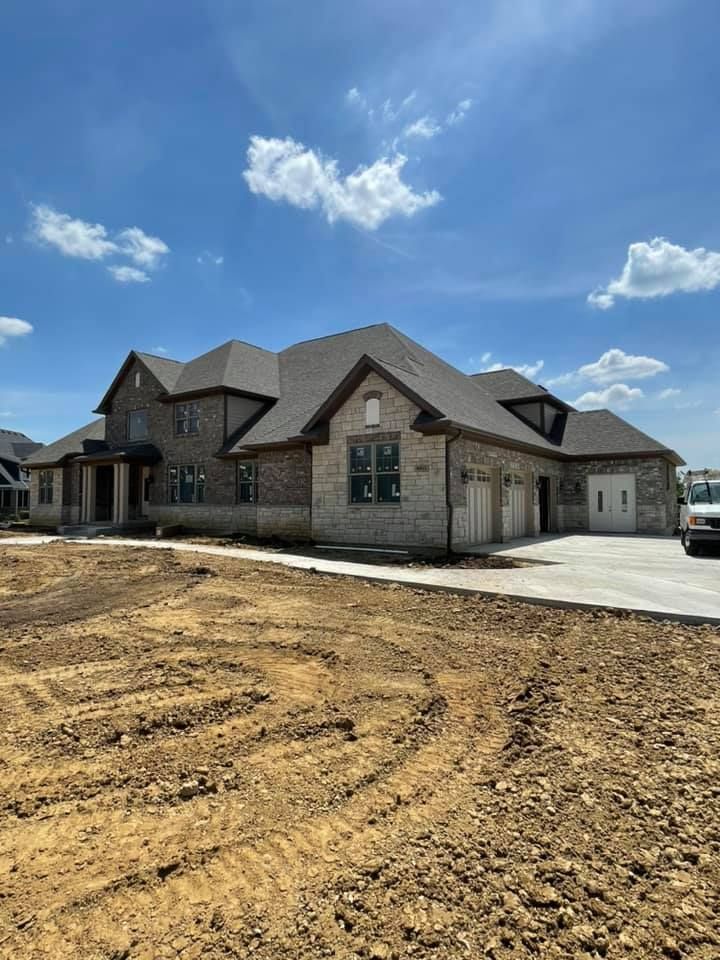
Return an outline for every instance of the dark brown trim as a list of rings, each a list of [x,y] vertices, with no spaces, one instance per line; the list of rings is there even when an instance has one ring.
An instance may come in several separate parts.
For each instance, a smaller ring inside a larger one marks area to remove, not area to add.
[[[329,419],[343,404],[360,384],[368,372],[372,371],[378,374],[381,378],[394,387],[421,409],[436,417],[443,417],[442,413],[391,373],[383,366],[368,355],[363,355],[343,379],[302,429],[301,433],[306,433],[311,430],[320,422]]]

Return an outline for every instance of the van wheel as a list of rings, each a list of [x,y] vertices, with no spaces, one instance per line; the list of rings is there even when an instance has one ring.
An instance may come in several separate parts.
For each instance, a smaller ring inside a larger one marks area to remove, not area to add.
[[[681,538],[682,545],[685,551],[688,556],[697,556],[699,551],[698,546],[692,542],[690,538],[688,538],[686,531],[682,531]]]

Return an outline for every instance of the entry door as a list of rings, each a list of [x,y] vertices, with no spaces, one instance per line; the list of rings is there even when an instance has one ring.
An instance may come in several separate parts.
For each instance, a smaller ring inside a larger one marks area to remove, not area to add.
[[[492,487],[492,475],[490,470],[480,467],[470,467],[467,471],[468,540],[469,544],[479,544],[491,541],[493,536]]]
[[[589,475],[588,482],[590,517],[590,530],[594,532],[635,532],[637,528],[636,515],[636,479],[634,474],[616,474],[614,475]]]
[[[510,489],[511,511],[511,534],[512,538],[516,538],[525,536],[527,532],[527,481],[525,475],[520,473],[512,474],[512,484]]]

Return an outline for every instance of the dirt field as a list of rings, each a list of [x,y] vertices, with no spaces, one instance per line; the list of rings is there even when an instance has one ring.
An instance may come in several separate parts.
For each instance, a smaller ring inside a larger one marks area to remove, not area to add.
[[[41,548],[0,546],[0,956],[11,958],[355,958],[712,958],[720,957],[720,640],[715,630],[409,590],[224,559],[131,549],[54,544]]]

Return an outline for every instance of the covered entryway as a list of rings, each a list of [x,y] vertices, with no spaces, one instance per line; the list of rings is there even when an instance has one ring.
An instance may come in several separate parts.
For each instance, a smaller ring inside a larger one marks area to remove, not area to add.
[[[496,502],[494,472],[492,468],[481,466],[470,466],[466,469],[467,489],[468,545],[475,545],[490,542],[495,538],[495,520],[493,506]]]
[[[528,532],[528,507],[529,485],[527,476],[523,473],[512,473],[510,476],[511,480],[509,492],[511,521],[510,526],[510,534],[513,539],[526,536]]]
[[[589,530],[595,532],[635,533],[637,529],[636,504],[636,478],[634,474],[596,474],[588,476],[589,520]]]
[[[152,480],[151,466],[161,458],[159,452],[149,445],[137,445],[128,450],[120,448],[86,455],[78,458],[81,468],[81,499],[80,524],[106,523],[115,526],[137,525],[147,521],[150,491]]]

